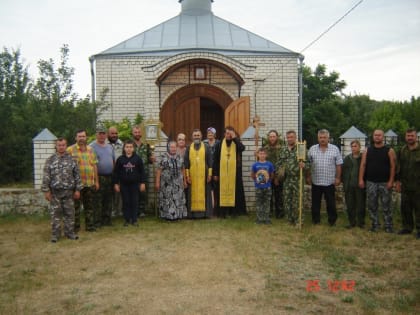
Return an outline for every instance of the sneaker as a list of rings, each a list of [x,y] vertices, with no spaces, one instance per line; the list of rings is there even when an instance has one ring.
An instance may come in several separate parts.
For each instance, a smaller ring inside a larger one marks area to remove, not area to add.
[[[385,232],[388,233],[394,233],[394,231],[392,227],[387,227],[386,229],[385,227]]]
[[[144,218],[146,216],[144,212],[140,213],[139,216],[140,218]]]
[[[129,223],[127,221],[123,223],[125,224],[123,225],[124,227],[128,227]]]
[[[54,236],[53,236],[50,241],[52,242],[50,243],[56,243],[58,240],[58,238]]]
[[[399,235],[403,235],[410,234],[413,232],[407,229],[403,229],[399,231],[398,234]]]
[[[136,221],[132,223],[133,226],[138,227],[139,225],[137,221]]]

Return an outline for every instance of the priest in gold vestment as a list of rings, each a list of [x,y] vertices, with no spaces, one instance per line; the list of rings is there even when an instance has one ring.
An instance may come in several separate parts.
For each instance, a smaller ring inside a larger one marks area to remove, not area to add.
[[[202,132],[198,129],[193,129],[192,138],[193,141],[186,151],[184,160],[186,180],[189,186],[188,193],[189,195],[187,199],[188,201],[187,209],[188,209],[188,218],[204,218],[209,217],[212,209],[211,190],[206,186],[209,186],[212,178],[211,153],[208,147],[202,140]]]
[[[219,217],[225,217],[229,215],[234,217],[239,215],[246,214],[246,205],[245,198],[242,175],[242,153],[245,149],[245,147],[241,142],[233,127],[227,126],[225,129],[225,138],[216,146],[214,155],[213,170],[213,180],[217,183],[215,200],[216,198],[216,212]]]

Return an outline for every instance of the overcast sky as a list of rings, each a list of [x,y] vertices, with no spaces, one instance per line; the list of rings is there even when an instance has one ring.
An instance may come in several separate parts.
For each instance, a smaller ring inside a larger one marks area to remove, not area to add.
[[[70,65],[75,68],[75,90],[82,98],[91,92],[89,58],[180,13],[181,7],[177,0],[35,0],[0,0],[0,48],[19,49],[33,76],[37,75],[36,66],[37,60],[53,58],[58,63],[60,46],[68,43],[70,50]],[[420,96],[420,0],[364,0],[360,5],[316,43],[304,52],[305,63],[314,69],[317,64],[324,63],[329,71],[337,71],[348,86],[344,92],[354,94],[368,94],[371,98],[379,100],[409,100],[411,96]],[[214,14],[291,50],[299,52],[361,0],[215,0],[212,6]]]

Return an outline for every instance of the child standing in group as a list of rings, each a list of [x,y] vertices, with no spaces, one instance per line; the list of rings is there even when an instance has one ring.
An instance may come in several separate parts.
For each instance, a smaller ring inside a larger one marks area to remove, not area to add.
[[[128,140],[124,142],[123,149],[123,153],[117,160],[114,169],[112,181],[114,185],[114,190],[121,193],[123,205],[123,213],[125,221],[124,226],[128,226],[130,223],[135,226],[138,226],[137,217],[137,208],[139,191],[144,192],[145,190],[146,177],[143,163],[140,157],[135,152],[133,140]]]
[[[272,163],[266,160],[267,154],[266,150],[264,148],[260,148],[257,152],[258,161],[253,164],[252,167],[251,176],[254,181],[255,188],[256,192],[256,211],[257,217],[256,224],[271,224],[269,215],[270,211],[271,189],[271,183],[273,179],[274,175],[274,167]]]

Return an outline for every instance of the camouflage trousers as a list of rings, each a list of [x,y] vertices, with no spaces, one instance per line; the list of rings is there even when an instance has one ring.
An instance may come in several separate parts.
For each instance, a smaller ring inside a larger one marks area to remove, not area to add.
[[[277,186],[273,184],[272,187],[272,196],[270,199],[270,208],[273,214],[276,218],[280,218],[284,217],[285,213],[284,214],[283,199],[283,185],[281,184]]]
[[[52,198],[50,202],[49,209],[50,214],[51,218],[52,238],[58,239],[61,235],[61,217],[63,217],[64,227],[64,232],[65,236],[72,236],[74,233],[74,222],[75,212],[73,196],[73,190],[53,190],[51,194]]]
[[[95,227],[99,227],[103,225],[111,225],[112,205],[112,197],[113,193],[112,186],[111,176],[103,176],[99,176],[99,190],[95,192],[93,200],[94,204],[94,223]]]
[[[85,220],[86,230],[95,230],[94,221],[93,197],[95,190],[94,186],[91,187],[85,187],[81,190],[80,195],[80,199],[75,201],[75,221],[74,228],[76,232],[80,230],[81,222],[80,217],[82,203],[85,216]]]
[[[283,196],[284,208],[287,218],[290,223],[295,224],[299,223],[299,178],[287,178],[283,185]],[[302,223],[303,221],[303,215],[302,217]]]
[[[256,210],[257,222],[262,222],[267,223],[270,219],[270,202],[272,193],[271,188],[256,188],[255,197],[256,195]]]
[[[382,183],[376,183],[368,181],[366,183],[366,189],[368,208],[369,213],[372,224],[372,227],[376,228],[380,227],[379,217],[378,213],[379,199],[380,197],[383,211],[385,228],[392,228],[393,224],[392,212],[390,208],[391,202],[391,190],[387,189],[386,182]]]

